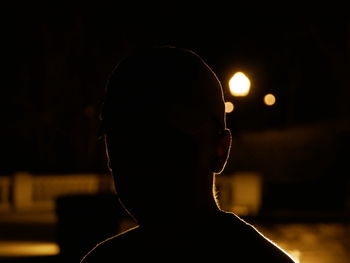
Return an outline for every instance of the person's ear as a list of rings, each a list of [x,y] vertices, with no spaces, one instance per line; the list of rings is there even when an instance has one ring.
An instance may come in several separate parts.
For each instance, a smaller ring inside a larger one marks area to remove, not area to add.
[[[218,141],[214,158],[213,171],[215,173],[221,173],[225,166],[230,152],[231,144],[231,133],[229,129],[225,129],[220,135]]]

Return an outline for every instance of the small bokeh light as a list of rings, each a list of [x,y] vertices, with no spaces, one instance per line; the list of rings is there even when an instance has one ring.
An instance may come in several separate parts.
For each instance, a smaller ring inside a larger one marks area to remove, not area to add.
[[[238,97],[247,96],[250,90],[250,84],[251,84],[249,79],[244,73],[240,72],[236,72],[229,81],[229,88],[232,95]]]
[[[226,113],[230,113],[234,111],[234,104],[232,102],[228,101],[226,101],[225,104],[225,111]]]
[[[272,94],[266,94],[264,97],[264,101],[265,105],[270,106],[274,105],[276,102],[276,97]]]

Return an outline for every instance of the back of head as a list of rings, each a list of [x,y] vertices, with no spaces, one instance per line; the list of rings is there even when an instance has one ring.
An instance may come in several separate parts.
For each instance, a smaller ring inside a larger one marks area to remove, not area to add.
[[[223,95],[220,83],[213,71],[198,55],[189,50],[171,47],[159,47],[140,50],[130,55],[119,64],[112,73],[108,82],[106,96],[101,114],[103,125],[105,131],[110,163],[115,179],[117,192],[129,208],[152,210],[151,204],[156,203],[158,208],[163,205],[190,204],[190,198],[200,194],[199,186],[203,189],[210,187],[211,179],[205,175],[209,173],[210,159],[211,138],[226,127]]]
[[[215,74],[210,68],[197,54],[189,50],[171,47],[159,47],[139,50],[126,58],[113,70],[107,85],[106,98],[101,116],[106,129],[113,128],[119,122],[134,122],[141,118],[157,122],[168,121],[172,124],[184,129],[195,130],[208,120],[214,120],[219,127],[225,129],[224,100],[221,85]]]

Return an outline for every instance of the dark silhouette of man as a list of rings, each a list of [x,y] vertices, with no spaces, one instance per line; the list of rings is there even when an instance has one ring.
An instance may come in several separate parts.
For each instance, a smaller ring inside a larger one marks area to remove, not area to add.
[[[107,91],[101,115],[109,163],[114,179],[117,193],[122,203],[137,222],[138,226],[110,238],[99,244],[86,255],[81,262],[121,262],[125,260],[132,262],[140,260],[147,262],[167,262],[175,260],[185,262],[192,260],[229,260],[233,262],[294,262],[285,252],[258,232],[255,228],[232,213],[222,211],[215,197],[215,176],[219,176],[225,166],[231,145],[231,135],[226,126],[223,94],[221,84],[213,71],[197,54],[189,50],[173,47],[154,47],[140,50],[128,56],[113,71],[107,84]]]

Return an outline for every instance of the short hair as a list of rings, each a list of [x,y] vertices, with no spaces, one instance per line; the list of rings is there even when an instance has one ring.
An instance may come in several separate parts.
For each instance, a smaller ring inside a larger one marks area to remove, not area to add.
[[[118,123],[129,122],[136,116],[140,116],[157,121],[171,119],[177,125],[192,129],[196,129],[206,121],[210,119],[214,120],[222,130],[226,128],[224,97],[221,84],[216,75],[203,59],[193,51],[182,48],[165,46],[161,47],[153,47],[141,49],[123,59],[113,70],[107,82],[105,97],[100,115],[104,134]]]

